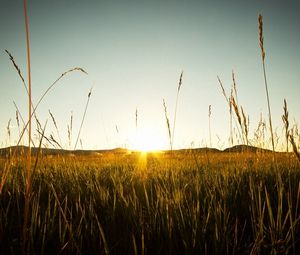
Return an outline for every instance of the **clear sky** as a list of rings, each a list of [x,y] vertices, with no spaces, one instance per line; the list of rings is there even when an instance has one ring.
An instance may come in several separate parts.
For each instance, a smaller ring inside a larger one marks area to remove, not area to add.
[[[283,99],[287,99],[291,123],[300,121],[299,79],[300,63],[300,2],[296,0],[254,0],[250,1],[232,0],[194,0],[189,1],[163,0],[90,0],[86,1],[72,0],[54,0],[50,1],[28,0],[28,11],[30,27],[33,103],[37,102],[42,93],[60,74],[73,67],[82,67],[89,75],[75,72],[63,78],[45,98],[38,109],[37,116],[43,126],[48,119],[46,135],[52,134],[65,148],[73,148],[82,118],[89,91],[94,86],[80,138],[84,149],[99,149],[119,147],[132,147],[137,143],[147,143],[135,137],[147,136],[162,148],[168,148],[168,135],[162,101],[166,101],[171,127],[173,123],[177,87],[180,74],[184,70],[182,85],[179,96],[174,143],[174,148],[209,145],[208,106],[212,106],[211,125],[212,147],[223,148],[228,145],[229,129],[229,117],[228,108],[218,83],[217,74],[221,79],[228,94],[231,86],[231,71],[235,72],[238,90],[238,99],[250,119],[250,138],[261,114],[266,120],[268,116],[258,40],[257,18],[259,13],[263,14],[266,58],[266,67],[274,126],[280,136],[283,128],[281,119]],[[23,117],[27,117],[27,103],[26,92],[4,49],[11,51],[26,80],[26,56],[23,7],[23,1],[0,0],[0,146],[14,145],[19,133],[15,116],[16,109],[13,103],[15,101]],[[71,147],[68,138],[68,127],[73,113],[73,127]],[[59,138],[48,111],[54,115],[59,131]],[[138,124],[136,129],[135,116],[136,108],[138,113]],[[7,126],[10,119],[11,137],[7,131]]]

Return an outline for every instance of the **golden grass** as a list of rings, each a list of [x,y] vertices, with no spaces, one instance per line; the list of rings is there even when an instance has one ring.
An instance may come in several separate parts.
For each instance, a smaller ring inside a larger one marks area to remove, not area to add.
[[[168,136],[170,145],[170,149],[172,150],[172,137],[170,123],[167,110],[167,107],[164,99],[163,98],[163,103],[165,118],[167,128],[168,132]]]
[[[290,151],[289,150],[289,123],[288,114],[289,116],[288,112],[286,99],[284,99],[284,104],[283,108],[284,112],[282,116],[282,118],[284,125],[285,130],[286,146],[286,152]]]
[[[28,230],[31,251],[47,254],[61,252],[71,254],[84,250],[88,253],[119,254],[117,253],[133,254],[138,250],[147,253],[192,254],[197,253],[231,254],[250,253],[254,254],[285,251],[292,253],[299,238],[298,232],[299,226],[299,164],[293,154],[281,153],[275,154],[278,161],[277,171],[273,167],[273,153],[202,153],[190,151],[176,152],[157,154],[148,154],[146,161],[141,161],[139,153],[109,152],[98,155],[68,155],[46,156],[40,154],[39,163],[34,174],[29,215],[31,219]],[[4,217],[9,224],[0,226],[0,233],[4,240],[19,240],[18,231],[7,231],[12,221],[6,215],[17,215],[17,204],[8,201],[18,201],[22,196],[22,180],[19,175],[24,159],[20,157],[14,162],[15,166],[8,177],[5,187],[5,194],[11,194],[11,200],[6,196],[0,196],[0,217]],[[19,247],[11,241],[6,241],[17,252]],[[23,209],[21,202],[19,210]],[[34,155],[33,160],[38,161]]]
[[[31,62],[29,32],[29,28],[27,12],[27,2],[28,1],[24,0],[24,7],[25,29],[26,41],[27,57],[28,79],[28,146],[27,167],[27,171],[25,175],[25,194],[24,217],[23,230],[22,249],[22,253],[26,255],[27,251],[28,234],[27,232],[29,216],[29,208],[31,188],[31,146],[32,124],[32,98],[31,75]]]
[[[174,142],[175,130],[177,115],[178,99],[180,90],[182,85],[183,71],[182,71],[180,75],[177,89],[176,99],[175,106],[174,117],[173,126],[172,135],[171,150],[173,149]]]
[[[263,17],[260,13],[258,18],[259,28],[259,43],[261,51],[262,63],[264,79],[265,88],[266,92],[267,103],[269,116],[269,126],[271,135],[271,139],[273,152],[275,151],[274,134],[273,132],[272,121],[271,107],[270,104],[269,93],[268,89],[266,72],[265,63],[265,51],[264,46],[263,27]]]
[[[43,139],[60,146],[52,134],[49,138],[45,136],[46,123],[43,128],[35,113],[41,101],[60,79],[71,72],[78,71],[87,74],[82,68],[76,67],[64,72],[47,88],[34,107],[31,97],[30,45],[26,0],[24,0],[28,78],[28,87],[12,55],[6,51],[24,85],[28,95],[28,120],[20,133],[18,145],[27,129],[28,135],[28,147],[17,155],[17,149],[4,158],[0,158],[1,173],[0,192],[0,253],[71,254],[118,254],[122,253],[135,254],[259,254],[296,253],[299,248],[300,234],[300,182],[299,165],[300,157],[295,139],[300,134],[289,127],[287,104],[284,100],[284,112],[282,117],[285,128],[285,139],[291,143],[294,153],[275,153],[274,138],[265,66],[265,56],[263,32],[263,17],[259,15],[259,37],[268,107],[273,153],[257,152],[230,153],[205,151],[200,153],[193,150],[173,151],[178,99],[182,83],[183,71],[178,83],[172,134],[165,99],[163,103],[171,153],[151,154],[132,153],[121,151],[106,152],[86,156],[73,154],[45,156],[41,148]],[[242,106],[238,103],[236,80],[232,71],[233,84],[229,98],[218,76],[222,92],[228,104],[231,121],[235,112],[239,137],[244,143],[249,144],[249,121]],[[33,156],[31,151],[32,139],[31,124],[34,115],[40,136],[37,154]],[[264,139],[264,121],[260,120],[257,130],[257,140]],[[74,149],[77,145],[91,95],[90,90]],[[70,147],[73,127],[73,114],[71,114],[68,135]],[[16,122],[23,118],[16,105]],[[49,112],[59,137],[58,127],[54,116]],[[137,129],[138,113],[136,108],[135,119]],[[211,106],[209,106],[209,130],[210,128]],[[10,121],[7,126],[7,131],[10,137]],[[230,137],[233,144],[232,122]]]

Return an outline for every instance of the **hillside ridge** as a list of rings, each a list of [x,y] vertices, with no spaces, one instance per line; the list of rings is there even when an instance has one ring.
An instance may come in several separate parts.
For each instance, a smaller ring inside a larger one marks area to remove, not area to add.
[[[131,150],[123,148],[106,149],[96,150],[69,150],[65,149],[45,148],[41,148],[31,147],[32,154],[37,154],[40,149],[42,154],[47,155],[88,155],[100,153],[102,154],[107,153],[118,153],[139,152],[137,151]],[[263,153],[268,153],[272,152],[271,150],[247,145],[234,145],[236,146],[229,147],[222,150],[214,148],[204,147],[197,148],[177,149],[172,151],[180,153],[188,152],[192,151],[198,153],[241,153],[245,152],[258,153],[258,152]],[[4,157],[8,156],[15,151],[19,155],[26,153],[29,147],[21,145],[22,146],[13,146],[2,148],[0,148],[0,157]],[[168,153],[171,150],[162,150],[162,152]]]

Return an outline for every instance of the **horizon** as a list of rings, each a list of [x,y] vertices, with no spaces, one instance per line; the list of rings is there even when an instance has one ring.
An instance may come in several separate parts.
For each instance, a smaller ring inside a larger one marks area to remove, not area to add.
[[[266,55],[266,65],[274,130],[280,138],[284,137],[281,117],[283,113],[283,98],[287,99],[288,108],[291,126],[299,126],[300,112],[298,73],[300,62],[300,36],[298,30],[300,23],[298,12],[300,5],[296,0],[266,2],[262,3],[257,0],[241,4],[238,0],[224,2],[203,0],[182,2],[178,1],[127,1],[91,1],[84,3],[80,1],[64,2],[58,1],[44,2],[28,0],[29,25],[32,56],[32,75],[33,103],[37,102],[40,96],[55,79],[72,67],[82,67],[89,75],[73,72],[65,76],[45,98],[37,111],[37,116],[43,127],[47,121],[46,137],[52,135],[65,150],[74,148],[90,90],[93,89],[76,149],[95,150],[121,148],[145,150],[170,149],[163,104],[165,98],[171,127],[173,131],[177,89],[180,75],[183,70],[182,84],[179,95],[173,149],[197,147],[228,148],[230,116],[217,77],[221,79],[228,96],[232,85],[231,75],[234,70],[237,86],[239,103],[250,118],[250,133],[252,138],[261,116],[268,125],[268,116],[259,45],[257,17],[261,13],[264,19],[264,39]],[[26,121],[26,93],[16,71],[4,50],[11,52],[26,81],[26,60],[23,4],[6,0],[0,11],[0,30],[2,35],[0,39],[1,52],[0,57],[0,98],[0,148],[15,145],[20,132],[16,119],[15,103]],[[278,141],[276,150],[284,150],[284,139]],[[265,147],[270,148],[269,134],[265,139]],[[54,125],[49,109],[55,118],[58,128]],[[211,106],[211,117],[209,118],[209,106]],[[35,132],[37,142],[40,136]]]
[[[106,149],[78,149],[80,148],[72,149],[68,149],[52,147],[31,147],[32,150],[39,150],[39,149],[43,150],[68,152],[72,153],[81,152],[106,152],[125,151],[131,153],[152,154],[168,152],[173,153],[171,152],[190,151],[196,150],[201,150],[201,152],[208,151],[213,152],[211,153],[218,152],[225,152],[243,153],[247,148],[251,152],[257,153],[259,151],[266,153],[273,153],[272,149],[263,148],[251,145],[241,144],[237,144],[225,148],[205,147],[197,147],[183,148],[173,149],[153,150],[133,149],[118,147]],[[30,148],[26,145],[14,145],[7,147],[0,147],[0,151],[4,151],[10,149],[26,149]],[[284,150],[275,150],[274,153],[288,153],[293,154],[295,153],[291,150],[288,152]],[[256,151],[251,151],[251,149],[256,150]]]

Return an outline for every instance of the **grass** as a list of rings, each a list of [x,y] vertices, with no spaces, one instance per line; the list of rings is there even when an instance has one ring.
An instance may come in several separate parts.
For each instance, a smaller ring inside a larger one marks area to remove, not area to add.
[[[193,254],[273,254],[283,252],[292,254],[299,248],[300,232],[299,226],[300,214],[300,174],[298,160],[291,154],[283,153],[276,155],[278,163],[276,172],[272,163],[272,153],[218,153],[174,152],[149,156],[143,160],[139,154],[117,153],[108,153],[101,156],[66,156],[59,155],[51,157],[41,155],[35,173],[32,177],[32,190],[30,198],[28,236],[30,254]],[[24,197],[23,192],[25,183],[22,173],[25,164],[20,156],[14,163],[3,189],[0,199],[0,250],[2,254],[14,254],[20,251],[20,228],[22,224],[22,213],[24,209]]]
[[[180,75],[180,78],[179,79],[177,91],[176,98],[175,108],[174,115],[173,127],[172,134],[171,139],[172,137],[171,148],[172,151],[174,144],[175,130],[177,115],[178,103],[179,93],[182,85],[183,71],[182,71]]]
[[[25,0],[24,7],[27,40],[29,85],[27,86],[19,68],[11,54],[7,52],[28,93],[28,122],[24,121],[24,127],[20,133],[19,143],[27,130],[29,147],[11,152],[6,156],[0,157],[1,180],[0,185],[0,254],[197,254],[298,254],[300,247],[300,160],[296,139],[299,135],[295,128],[289,130],[288,109],[285,101],[283,119],[285,130],[285,138],[292,146],[294,153],[275,153],[269,98],[265,70],[262,24],[262,16],[259,16],[259,35],[269,113],[269,120],[273,152],[213,152],[209,151],[199,152],[194,150],[174,151],[173,147],[178,99],[183,73],[181,73],[177,93],[172,134],[165,100],[163,104],[171,151],[160,154],[150,153],[131,153],[122,150],[95,155],[65,154],[47,155],[42,152],[41,147],[43,139],[47,139],[55,144],[60,145],[53,136],[45,137],[45,126],[38,124],[40,138],[37,153],[33,154],[31,150],[31,122],[33,115],[39,124],[35,112],[41,101],[60,79],[70,72],[79,71],[86,73],[83,69],[77,67],[63,73],[45,92],[34,107],[31,99],[29,34]],[[222,82],[218,79],[229,108],[230,118],[230,140],[233,145],[233,130],[232,123],[234,110],[238,139],[249,145],[249,122],[243,108],[238,102],[234,73],[232,73],[233,85],[230,96],[226,95]],[[257,128],[257,140],[262,143],[261,139],[264,135],[263,120]],[[90,90],[75,147],[76,148],[90,98]],[[72,126],[73,114],[68,127],[69,144],[71,147]],[[49,112],[59,137],[59,131],[53,115]],[[23,119],[16,105],[16,117],[19,124],[19,118]],[[136,109],[135,119],[137,127],[138,114]],[[211,107],[209,107],[209,128],[210,124]],[[10,132],[10,121],[7,130]]]
[[[25,179],[25,198],[24,215],[23,230],[22,247],[22,251],[24,255],[26,252],[26,248],[28,240],[28,235],[27,231],[28,223],[28,216],[30,199],[31,187],[31,146],[32,124],[32,97],[31,74],[31,61],[29,33],[29,26],[27,12],[27,2],[28,1],[24,0],[24,8],[25,28],[27,56],[28,79],[28,148],[27,165],[27,169]]]
[[[275,151],[274,132],[273,133],[272,119],[271,108],[270,103],[269,92],[268,88],[266,72],[265,61],[265,55],[266,57],[264,45],[263,26],[263,16],[260,14],[258,18],[259,30],[259,43],[261,51],[262,63],[263,72],[265,88],[266,92],[267,103],[269,116],[269,126],[271,135],[271,139],[273,152]]]

